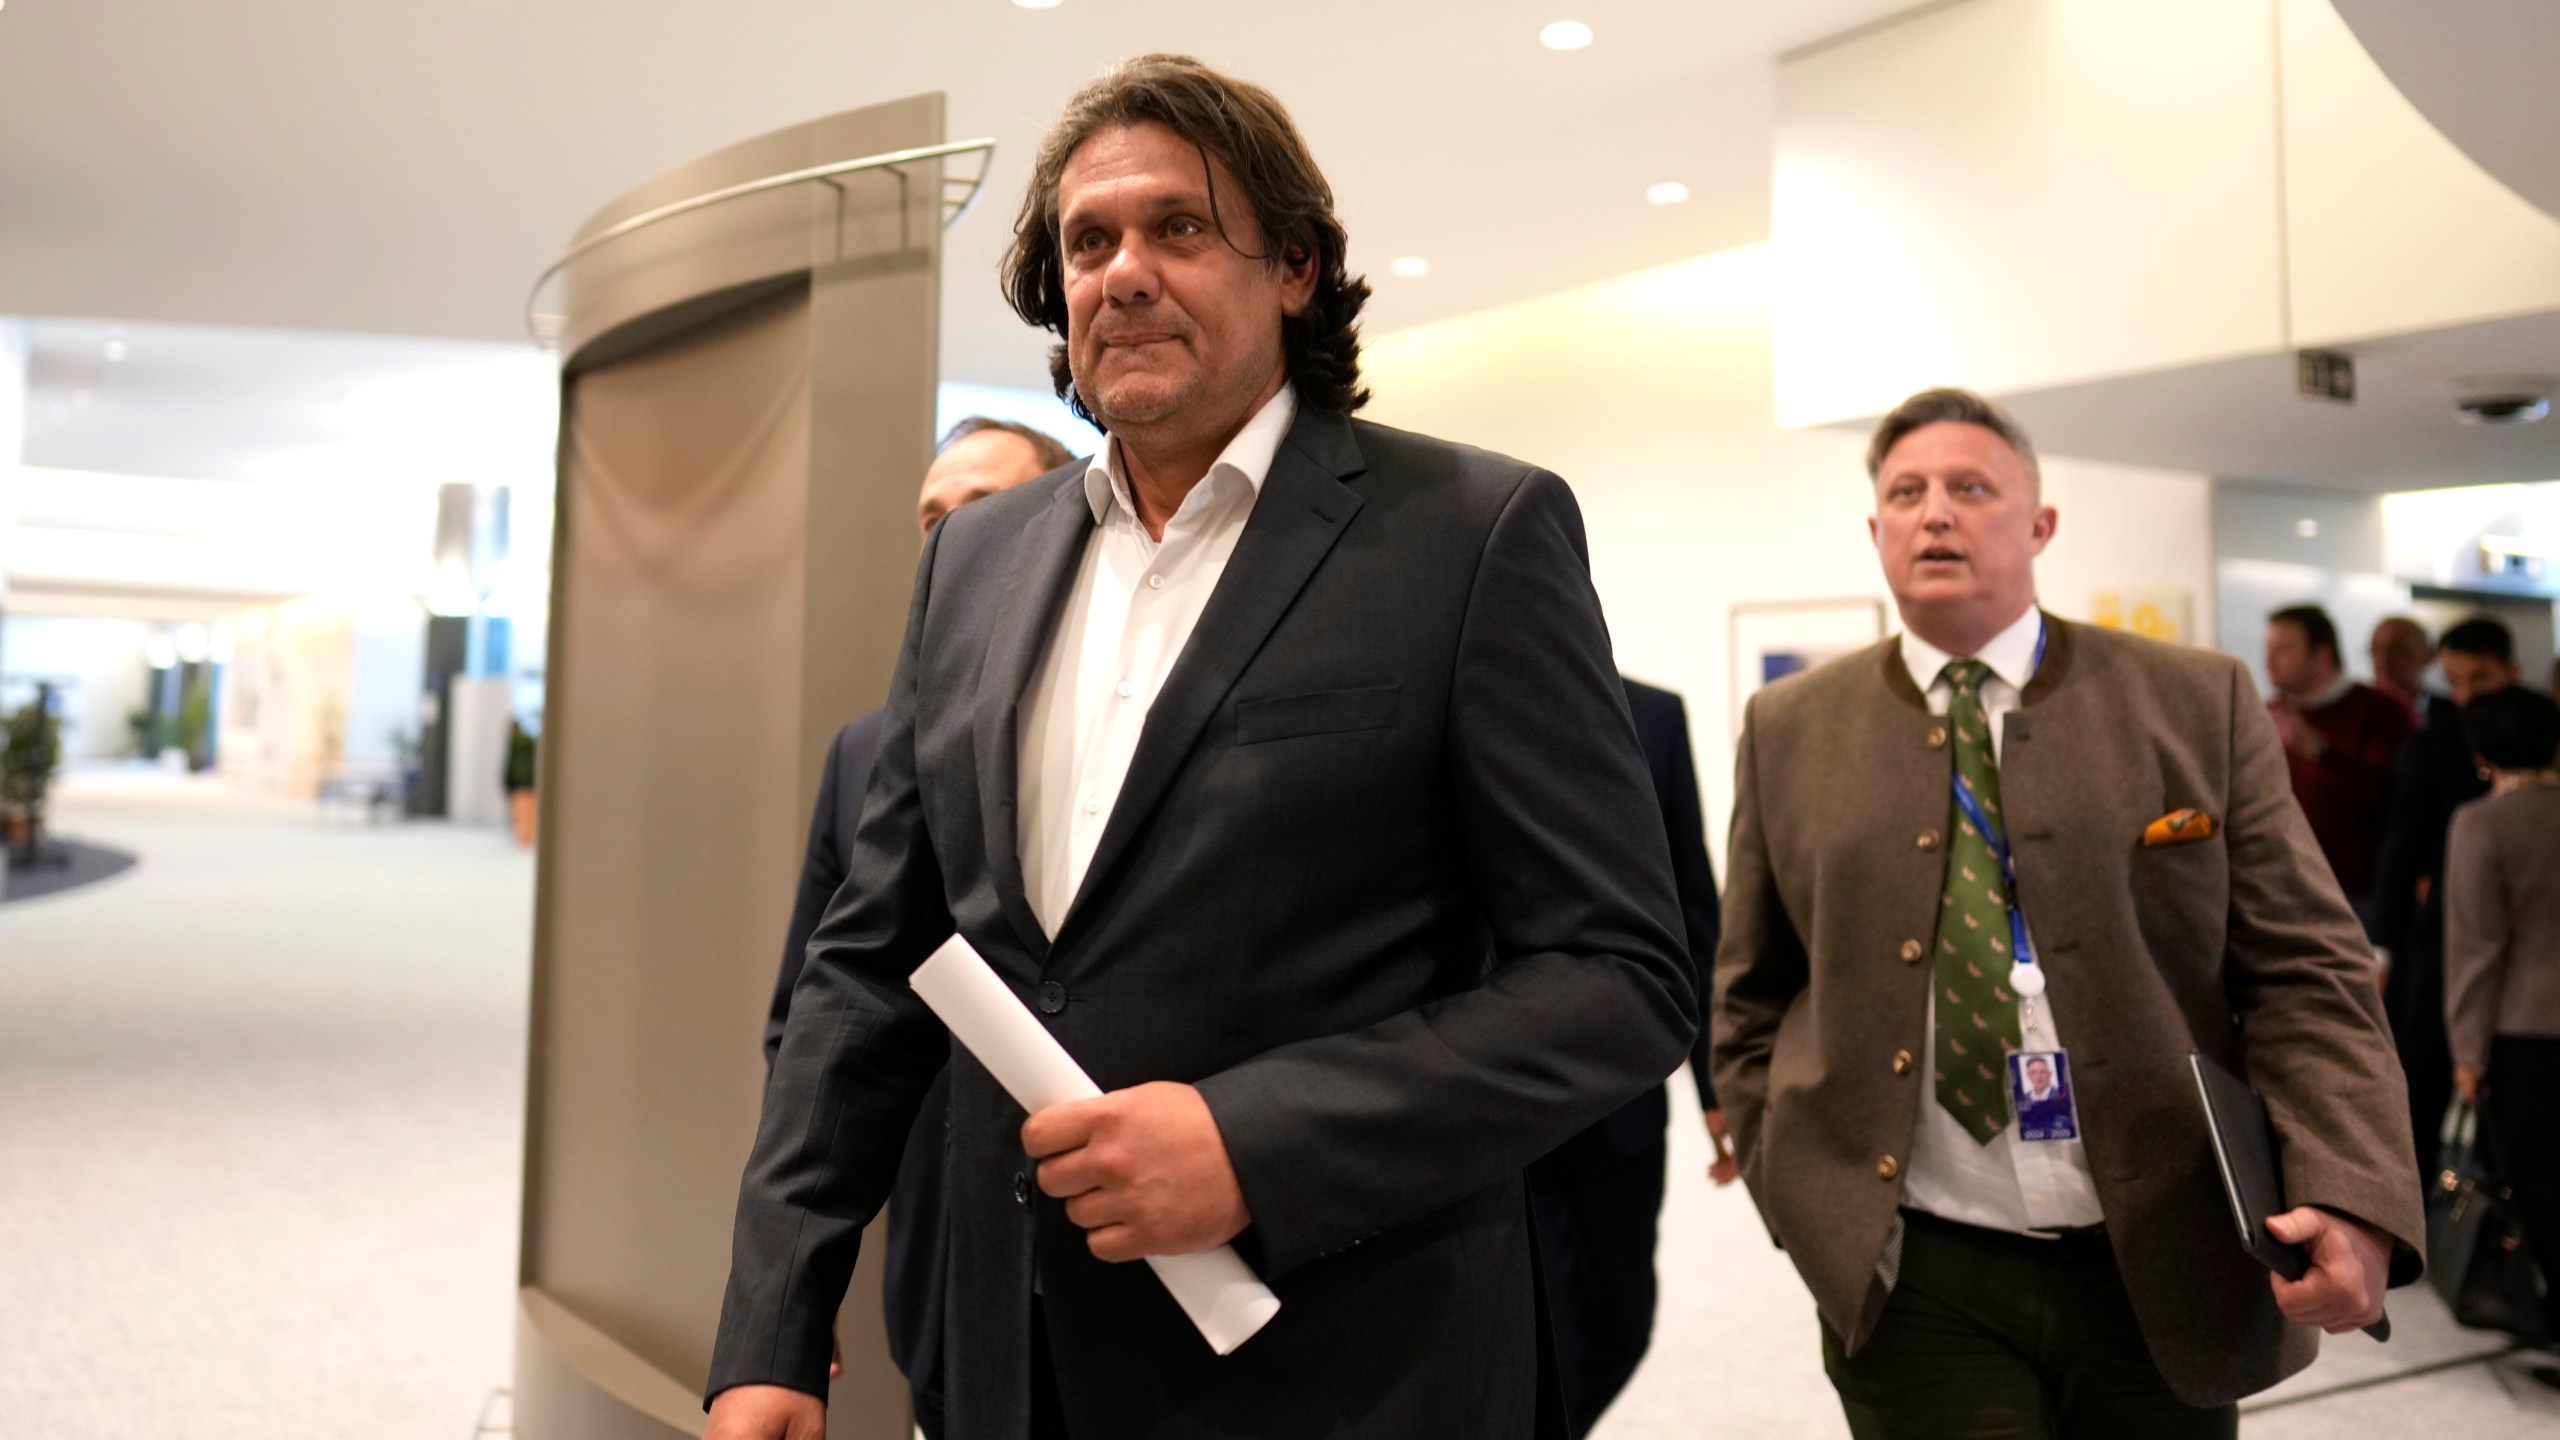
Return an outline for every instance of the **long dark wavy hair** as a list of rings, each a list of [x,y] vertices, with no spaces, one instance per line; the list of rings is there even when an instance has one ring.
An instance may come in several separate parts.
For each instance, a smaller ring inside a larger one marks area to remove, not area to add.
[[[1121,62],[1078,92],[1043,140],[1000,273],[1007,300],[1022,319],[1062,337],[1049,356],[1055,392],[1078,414],[1099,427],[1102,423],[1075,392],[1067,345],[1068,322],[1058,192],[1069,158],[1088,138],[1107,128],[1153,122],[1164,126],[1227,169],[1260,224],[1260,259],[1273,266],[1293,251],[1313,258],[1316,277],[1312,298],[1299,315],[1283,318],[1282,341],[1286,370],[1301,406],[1345,415],[1368,403],[1370,393],[1360,385],[1358,316],[1371,291],[1367,281],[1346,271],[1347,233],[1334,213],[1333,193],[1285,109],[1267,90],[1222,74],[1187,55],[1150,54]],[[1212,189],[1212,220],[1226,234]]]

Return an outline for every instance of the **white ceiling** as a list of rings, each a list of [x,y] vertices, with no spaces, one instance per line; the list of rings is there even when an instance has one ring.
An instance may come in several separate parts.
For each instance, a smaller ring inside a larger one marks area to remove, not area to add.
[[[2211,474],[2220,478],[2384,491],[2560,479],[2560,414],[2531,424],[2488,426],[2463,423],[2453,399],[2471,377],[2536,376],[2560,384],[2560,313],[2547,313],[2370,341],[2346,347],[2356,363],[2357,398],[2351,406],[2299,396],[2292,355],[2260,355],[2003,397],[2043,450],[2054,454]]]
[[[991,278],[1039,130],[1073,88],[1115,57],[1150,49],[1187,50],[1270,86],[1292,107],[1336,186],[1358,264],[1378,282],[1370,328],[1378,332],[1765,237],[1772,63],[1778,52],[1907,7],[1910,0],[1429,0],[1301,0],[1288,6],[1077,0],[1040,12],[999,0],[727,0],[420,0],[393,5],[327,0],[10,0],[0,12],[0,312],[515,341],[527,284],[591,212],[633,184],[713,148],[797,121],[923,90],[948,92],[950,134],[999,139],[989,198],[948,237],[944,378],[1028,388],[1043,383],[1042,341],[1003,309]],[[1598,42],[1573,54],[1541,49],[1540,26],[1568,14],[1593,26]],[[1690,186],[1688,205],[1649,206],[1644,187],[1668,179]],[[1431,261],[1427,279],[1392,279],[1385,262],[1405,254]]]
[[[2333,0],[2339,13],[2393,83],[2427,119],[2491,175],[2548,213],[2560,218],[2560,113],[2560,84],[2555,84],[2555,56],[2560,56],[2560,4],[2539,0]]]

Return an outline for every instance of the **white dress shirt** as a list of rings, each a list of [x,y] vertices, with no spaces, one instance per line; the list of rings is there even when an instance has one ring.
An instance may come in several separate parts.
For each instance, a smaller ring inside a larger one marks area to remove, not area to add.
[[[1084,476],[1085,493],[1096,521],[1057,627],[1018,712],[1018,853],[1029,904],[1046,933],[1055,936],[1084,878],[1134,757],[1147,714],[1223,575],[1297,409],[1293,389],[1285,384],[1239,431],[1165,524],[1161,540],[1151,537],[1138,517],[1114,440],[1095,453]]]
[[[2017,1139],[2017,1120],[1987,1143],[1980,1143],[1936,1101],[1934,1091],[1924,1090],[1907,1173],[1904,1204],[1967,1225],[2017,1232],[2046,1231],[2099,1224],[2104,1216],[2080,1139],[2028,1143]],[[1991,668],[1979,694],[1992,731],[1995,760],[2002,751],[2006,716],[2015,711],[2038,661],[2043,634],[2041,611],[2032,606],[1973,656]],[[1940,672],[1953,657],[1907,630],[1901,637],[1902,658],[1934,715],[1946,714],[1953,691]],[[2033,1000],[2021,999],[2022,1050],[2031,1052],[2063,1049],[2053,1014],[2051,971],[2047,970],[2048,993]],[[1935,1031],[1935,989],[1932,985],[1924,1043]],[[2018,894],[2016,901],[2031,914],[2033,894]]]

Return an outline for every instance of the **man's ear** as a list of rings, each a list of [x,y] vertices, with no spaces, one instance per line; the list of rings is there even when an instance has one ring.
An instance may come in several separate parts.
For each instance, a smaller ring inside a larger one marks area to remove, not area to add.
[[[1317,279],[1317,263],[1312,247],[1292,237],[1282,243],[1278,263],[1282,288],[1282,308],[1285,315],[1292,317],[1300,316],[1311,302]]]

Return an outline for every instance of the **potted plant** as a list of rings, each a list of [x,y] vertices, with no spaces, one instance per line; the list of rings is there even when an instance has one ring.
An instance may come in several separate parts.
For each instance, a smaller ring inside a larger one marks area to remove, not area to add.
[[[505,787],[509,794],[511,819],[515,837],[519,844],[530,847],[535,843],[538,819],[538,802],[536,784],[538,747],[536,737],[526,730],[520,720],[512,722],[505,767]]]
[[[15,854],[29,855],[41,839],[47,795],[60,762],[59,722],[51,712],[52,687],[39,685],[35,698],[10,715],[0,730],[0,809],[6,812],[9,845]]]

